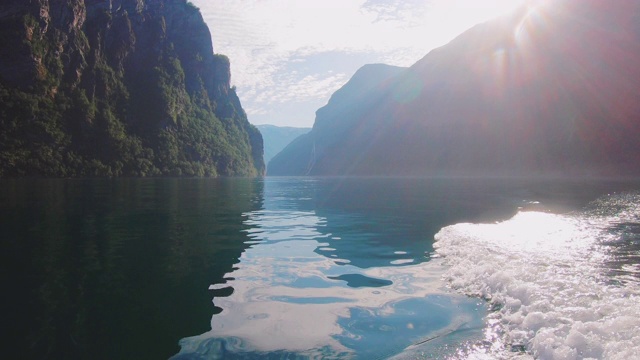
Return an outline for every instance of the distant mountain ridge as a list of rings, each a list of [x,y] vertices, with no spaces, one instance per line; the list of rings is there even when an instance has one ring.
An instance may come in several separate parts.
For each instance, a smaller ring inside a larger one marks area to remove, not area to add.
[[[210,32],[198,9],[186,0],[4,0],[0,6],[0,177],[33,176],[69,177],[97,176],[259,176],[265,172],[262,138],[258,130],[249,123],[234,88],[230,86],[230,64],[227,56],[214,54]]]
[[[358,125],[355,121],[366,111],[378,101],[391,80],[406,70],[405,68],[381,64],[369,64],[360,68],[345,85],[333,94],[326,105],[316,111],[316,120],[311,132],[297,138],[271,160],[267,170],[267,175],[308,175],[312,173],[317,173],[316,159],[325,159],[324,154],[337,144],[345,140],[344,138]]]
[[[475,26],[446,45],[432,51],[414,65],[380,82],[354,89],[349,83],[335,93],[328,105],[317,112],[313,130],[304,138],[292,144],[272,160],[269,175],[421,175],[553,176],[557,175],[600,176],[640,175],[640,66],[640,3],[631,1],[609,2],[598,0],[559,0],[539,3],[502,18]]]
[[[307,133],[312,129],[310,128],[275,126],[274,125],[265,124],[256,126],[262,135],[264,144],[264,163],[268,165],[270,160],[295,139],[299,136]]]

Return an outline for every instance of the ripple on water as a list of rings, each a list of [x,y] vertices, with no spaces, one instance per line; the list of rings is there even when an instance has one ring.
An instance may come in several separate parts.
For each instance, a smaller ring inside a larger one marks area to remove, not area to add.
[[[636,241],[640,227],[638,220],[640,202],[637,195],[626,194],[607,197],[598,201],[585,212],[566,215],[558,215],[535,212],[521,212],[510,220],[494,224],[458,224],[444,228],[436,236],[436,250],[452,266],[445,275],[451,286],[467,294],[480,297],[489,301],[495,310],[489,316],[487,332],[488,343],[500,346],[487,345],[473,351],[477,353],[489,352],[498,357],[510,357],[521,351],[546,359],[573,359],[592,358],[623,359],[636,358],[640,352],[640,291],[636,277],[638,249]]]

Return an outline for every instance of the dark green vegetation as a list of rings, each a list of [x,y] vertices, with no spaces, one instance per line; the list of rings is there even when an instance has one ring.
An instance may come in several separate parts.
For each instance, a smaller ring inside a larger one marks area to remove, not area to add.
[[[640,3],[631,1],[607,2],[596,0],[560,0],[542,3],[531,11],[524,9],[507,17],[476,26],[444,46],[432,51],[412,66],[389,77],[390,69],[382,66],[365,66],[317,112],[313,131],[294,142],[270,162],[268,175],[424,175],[551,176],[571,175],[584,176],[628,176],[640,174],[640,44]]]
[[[68,0],[60,1],[38,0],[9,0],[0,5],[0,177],[29,176],[74,177],[83,176],[255,176],[264,173],[262,138],[258,130],[250,124],[230,81],[229,59],[222,55],[214,55],[209,31],[197,8],[185,0]]]
[[[260,130],[264,140],[264,160],[267,165],[270,160],[290,143],[299,136],[307,133],[312,129],[308,128],[288,127],[283,127],[271,125],[259,125],[255,126]]]

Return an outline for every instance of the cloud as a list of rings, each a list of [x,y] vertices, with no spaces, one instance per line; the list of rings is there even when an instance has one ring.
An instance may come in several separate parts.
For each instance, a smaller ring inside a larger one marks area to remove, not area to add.
[[[418,25],[413,20],[423,17],[429,6],[429,1],[425,2],[424,0],[367,0],[362,6],[362,8],[375,14],[376,16],[376,21],[395,21],[414,26]]]
[[[293,126],[311,126],[316,108],[305,108],[293,119],[289,113],[286,119],[278,118],[278,107],[296,103],[322,106],[333,92],[343,85],[356,70],[364,64],[381,62],[398,66],[410,66],[435,47],[442,45],[478,20],[482,12],[476,8],[471,14],[462,12],[458,9],[477,0],[333,0],[313,1],[291,0],[190,0],[199,7],[211,31],[215,52],[227,55],[231,60],[232,79],[251,122],[278,124]]]

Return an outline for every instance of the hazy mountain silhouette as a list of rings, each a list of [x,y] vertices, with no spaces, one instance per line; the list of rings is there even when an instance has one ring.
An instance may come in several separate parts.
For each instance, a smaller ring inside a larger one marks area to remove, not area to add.
[[[262,134],[264,145],[264,162],[266,164],[278,153],[299,136],[308,133],[312,128],[290,127],[285,127],[265,124],[263,125],[255,125]]]
[[[551,2],[532,3],[508,16],[475,26],[444,46],[432,51],[408,69],[390,71],[386,79],[380,73],[381,65],[362,67],[345,86],[336,92],[326,106],[318,110],[313,130],[306,136],[298,139],[272,160],[268,173],[272,175],[559,175],[592,175],[601,176],[638,175],[640,155],[640,90],[640,3],[632,1],[562,0]]]
[[[347,138],[360,119],[363,112],[365,112],[383,97],[391,79],[402,73],[406,69],[382,64],[372,64],[361,67],[346,84],[332,95],[327,105],[316,111],[316,119],[312,131],[295,139],[269,162],[267,175],[304,175],[312,171],[317,172],[315,160],[324,158],[323,154],[334,146],[348,140]]]

